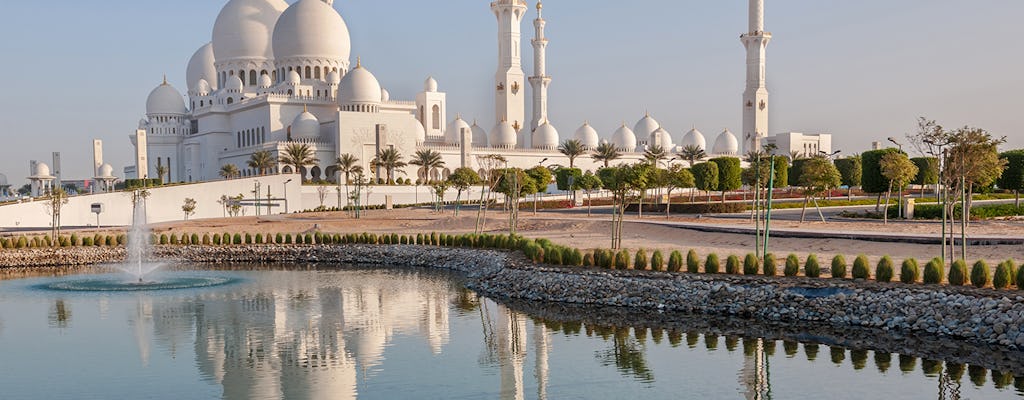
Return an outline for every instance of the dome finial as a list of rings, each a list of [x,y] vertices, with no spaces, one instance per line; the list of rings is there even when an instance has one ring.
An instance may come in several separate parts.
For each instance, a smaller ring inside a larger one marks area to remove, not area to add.
[[[361,57],[357,56],[357,62],[356,69],[361,68]]]
[[[308,111],[308,104],[304,104],[304,111],[302,112],[307,113]]]
[[[163,75],[163,80],[162,85],[168,85],[166,74]]]

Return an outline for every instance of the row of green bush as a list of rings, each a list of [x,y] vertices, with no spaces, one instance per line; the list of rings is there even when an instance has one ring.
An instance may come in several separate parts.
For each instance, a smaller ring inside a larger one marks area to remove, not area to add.
[[[992,204],[988,205],[979,205],[971,207],[970,219],[989,219],[1024,215],[1024,206],[1020,207],[1013,204]],[[914,212],[914,219],[931,220],[937,220],[942,218],[942,206],[937,204],[928,204],[926,205],[915,205]],[[890,206],[888,210],[890,217],[895,217],[898,213],[898,209],[894,206]],[[954,218],[958,218],[962,215],[960,206],[954,206]]]
[[[731,213],[741,213],[747,210],[746,203],[732,202],[727,203],[715,202],[709,203],[675,203],[671,204],[670,212],[678,214],[708,214]],[[665,212],[666,204],[644,204],[644,212]],[[636,212],[639,208],[639,204],[635,203],[627,205],[626,210],[629,212]]]
[[[0,246],[4,249],[41,248],[66,247],[89,246],[117,246],[127,244],[127,238],[125,234],[113,235],[106,235],[100,234],[79,236],[78,234],[73,234],[69,236],[65,235],[58,236],[56,241],[50,236],[29,236],[7,237],[0,239]]]

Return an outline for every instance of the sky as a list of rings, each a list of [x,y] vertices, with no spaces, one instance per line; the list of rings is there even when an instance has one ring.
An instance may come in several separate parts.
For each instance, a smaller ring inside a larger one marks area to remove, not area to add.
[[[769,132],[832,133],[834,148],[851,155],[869,149],[871,142],[914,132],[919,115],[936,120],[945,127],[976,126],[1008,139],[1004,148],[1024,148],[1024,99],[1024,48],[1020,41],[1019,17],[1024,14],[1024,0],[862,0],[856,1],[766,0],[765,26],[774,36],[768,48],[767,76],[771,102]],[[0,29],[0,74],[6,94],[0,97],[0,170],[15,185],[29,175],[29,160],[50,161],[52,151],[61,152],[65,180],[91,176],[91,139],[103,139],[105,158],[118,176],[133,157],[128,138],[144,115],[146,96],[164,77],[180,91],[185,92],[185,67],[192,52],[210,40],[213,23],[226,0],[126,1],[89,2],[60,0],[8,2]],[[647,111],[675,136],[696,126],[711,141],[724,129],[742,131],[741,97],[745,86],[745,53],[738,36],[747,30],[747,0],[664,0],[616,1],[548,0],[543,4],[548,36],[547,69],[552,78],[548,114],[564,140],[587,119],[605,139],[624,121],[632,127]],[[489,129],[495,123],[491,85],[497,64],[496,21],[486,0],[335,0],[334,6],[349,24],[353,59],[358,56],[396,100],[413,100],[427,76],[434,76],[448,97],[448,112]],[[533,0],[523,28],[524,72],[532,73]]]

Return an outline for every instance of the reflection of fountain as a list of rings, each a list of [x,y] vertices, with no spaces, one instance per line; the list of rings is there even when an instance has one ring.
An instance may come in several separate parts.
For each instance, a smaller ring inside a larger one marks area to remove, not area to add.
[[[146,199],[149,195],[149,192],[145,190],[137,190],[132,194],[133,210],[132,226],[128,233],[127,252],[126,263],[116,267],[120,270],[131,275],[141,284],[145,276],[162,266],[160,264],[144,263],[149,253],[149,230],[147,224]]]

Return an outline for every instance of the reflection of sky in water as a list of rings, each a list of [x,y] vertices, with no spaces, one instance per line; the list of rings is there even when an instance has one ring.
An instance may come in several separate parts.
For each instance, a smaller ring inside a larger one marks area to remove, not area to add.
[[[243,278],[243,282],[223,287],[153,293],[60,293],[27,289],[50,278],[0,282],[0,382],[5,398],[155,398],[296,399],[487,398],[722,398],[922,398],[958,392],[965,398],[1014,398],[1024,382],[989,371],[881,353],[668,330],[540,321],[477,297],[442,274],[403,270],[389,272],[356,269],[330,272],[212,272],[208,274]]]

